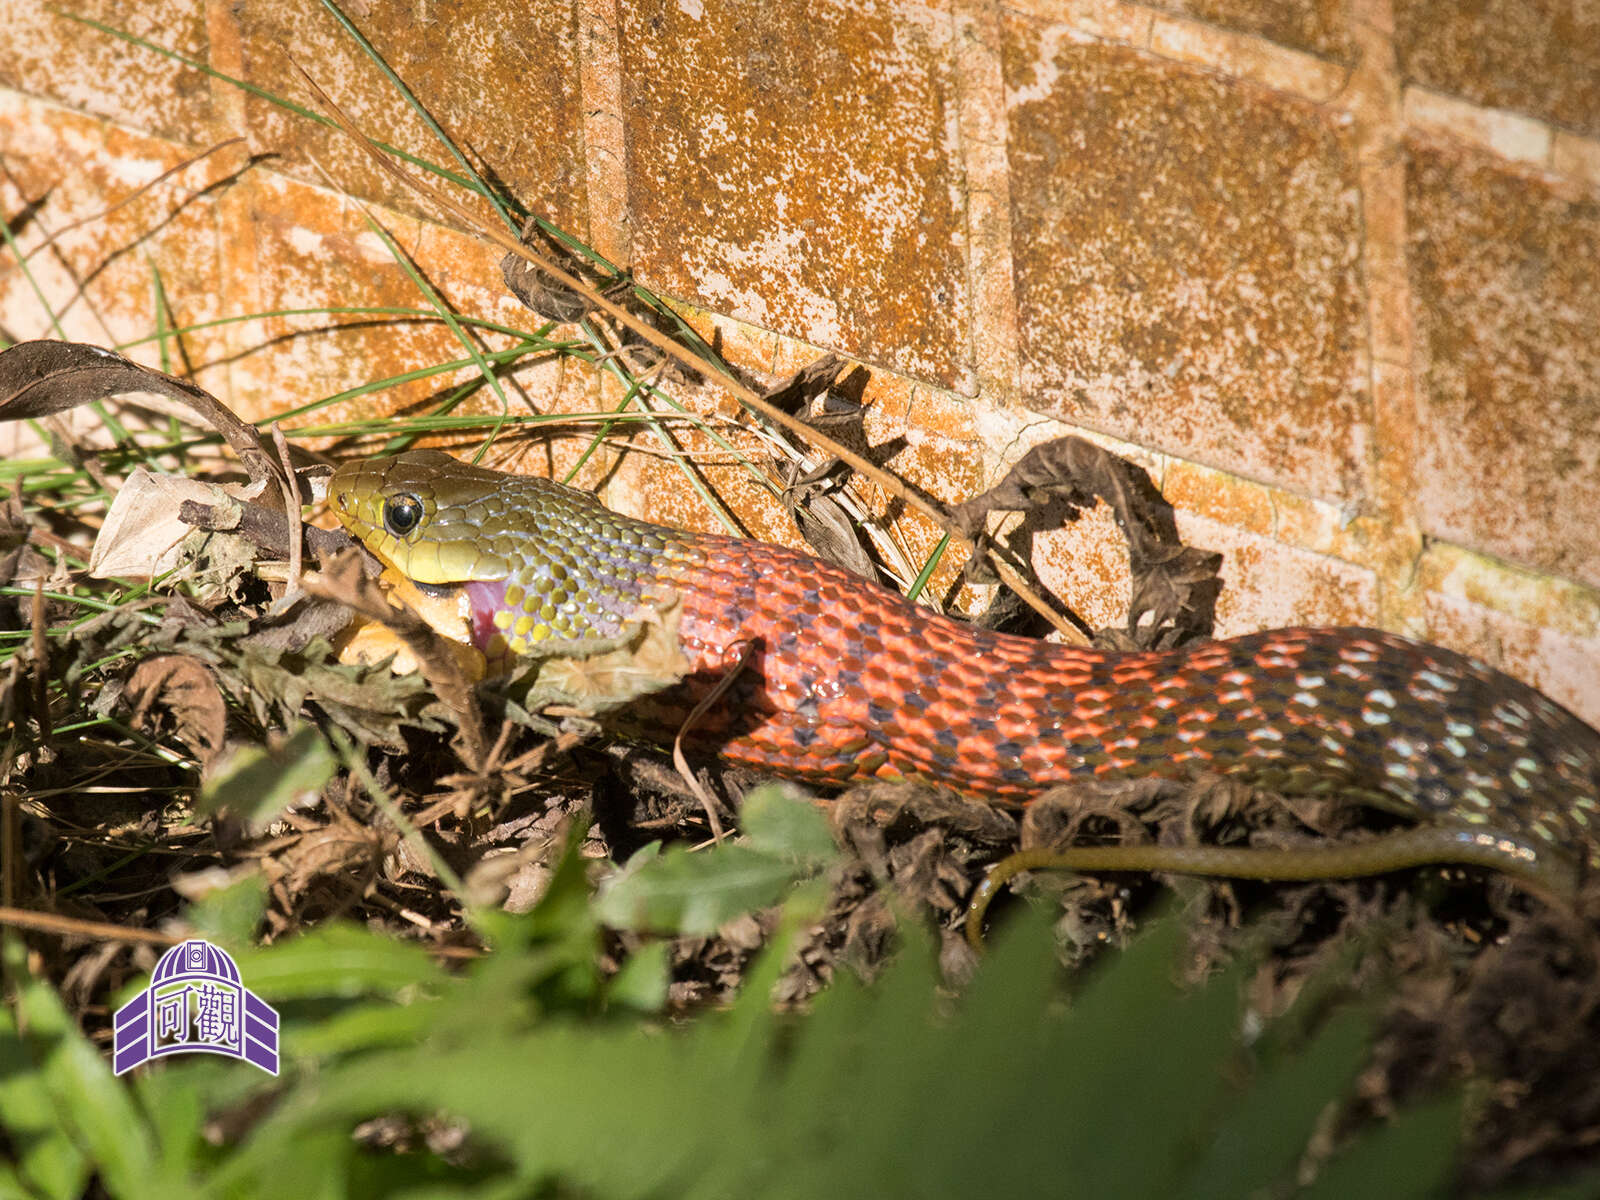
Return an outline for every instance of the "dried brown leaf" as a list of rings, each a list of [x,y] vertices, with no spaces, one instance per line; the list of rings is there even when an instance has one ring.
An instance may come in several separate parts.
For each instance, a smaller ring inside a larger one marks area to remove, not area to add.
[[[243,421],[207,391],[183,379],[142,366],[103,348],[80,343],[41,340],[19,343],[0,352],[0,421],[32,419],[55,414],[116,395],[141,392],[168,396],[187,405],[208,426],[223,436],[239,457],[253,481],[262,482],[278,477],[275,460],[254,427]]]
[[[676,685],[688,674],[690,665],[681,648],[677,635],[682,603],[676,596],[659,608],[639,608],[617,638],[590,642],[574,642],[562,647],[563,653],[541,658],[528,673],[517,676],[513,683],[527,709],[552,708],[570,715],[595,716],[624,706],[640,697]],[[595,653],[582,653],[592,645]]]
[[[859,524],[855,518],[832,494],[832,487],[827,481],[803,481],[785,489],[782,499],[797,527],[813,551],[821,558],[876,582],[880,578],[875,561],[863,544]]]
[[[1210,634],[1220,582],[1221,555],[1183,546],[1172,509],[1140,467],[1081,438],[1065,437],[1039,446],[1025,454],[998,485],[956,507],[952,515],[958,527],[981,547],[989,546],[988,517],[996,511],[1036,514],[1050,504],[1064,505],[1068,521],[1099,498],[1107,501],[1129,547],[1133,592],[1124,642],[1139,648],[1164,648]],[[971,561],[973,575],[980,578],[983,557],[975,555]]]
[[[764,393],[764,399],[772,406],[788,413],[797,413],[807,406],[808,401],[832,387],[849,364],[836,354],[826,353],[805,365],[785,380]]]
[[[148,732],[160,733],[152,712],[159,707],[169,713],[175,723],[174,734],[200,761],[203,768],[209,769],[224,744],[227,720],[227,705],[213,673],[204,663],[189,655],[166,654],[147,659],[138,664],[128,679],[122,693],[122,702],[132,708],[133,723]]]
[[[366,554],[355,547],[334,557],[320,574],[306,577],[304,588],[314,596],[346,605],[369,620],[377,621],[403,639],[416,658],[420,670],[455,717],[462,731],[466,762],[475,769],[482,764],[488,745],[481,716],[473,690],[474,680],[463,670],[459,655],[451,640],[436,632],[432,626],[408,606],[393,603],[376,580],[367,575]]]
[[[49,577],[52,564],[28,544],[31,532],[19,491],[6,494],[0,505],[0,586],[30,584]]]
[[[89,571],[94,578],[149,578],[175,569],[183,559],[182,543],[193,528],[179,517],[180,505],[187,501],[222,506],[239,513],[239,501],[222,486],[182,476],[160,475],[141,467],[134,470],[114,498],[91,551]]]
[[[501,262],[501,272],[507,288],[534,313],[547,320],[559,323],[575,323],[596,310],[593,302],[534,263],[514,253],[507,253]],[[570,274],[597,288],[611,281],[594,271],[589,262],[540,225],[536,219],[530,217],[522,229],[521,243],[555,263]]]

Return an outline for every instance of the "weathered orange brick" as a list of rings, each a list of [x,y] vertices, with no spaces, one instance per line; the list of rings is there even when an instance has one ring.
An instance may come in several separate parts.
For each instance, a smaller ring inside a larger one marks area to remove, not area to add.
[[[1114,46],[1084,43],[1055,28],[1015,18],[1008,23],[1007,72],[1011,103],[1012,233],[1021,324],[1024,398],[1031,408],[1244,474],[1340,501],[1362,490],[1369,411],[1355,164],[1346,128],[1312,105]]]
[[[55,100],[92,114],[108,117],[145,132],[196,146],[223,136],[213,120],[210,82],[204,73],[53,12],[51,8],[66,9],[203,62],[208,57],[204,5],[190,0],[85,0],[68,5],[51,5],[42,0],[4,0],[0,7],[0,85]]]
[[[345,6],[346,12],[468,157],[485,168],[531,210],[576,233],[587,231],[575,12],[571,4],[542,0],[508,5],[491,0],[461,0],[450,4]],[[316,0],[254,0],[227,9],[236,18],[244,78],[269,92],[317,110],[317,104],[294,64],[306,69],[367,134],[458,172],[460,167],[359,48]],[[346,136],[251,96],[245,108],[250,133],[260,147],[284,155],[285,165],[303,178],[322,181],[315,162],[353,193],[438,219],[441,215],[387,179]]]
[[[791,373],[816,356],[814,348],[804,347],[790,358],[785,352],[791,343],[770,331],[722,316],[678,301],[673,306],[702,339],[732,365],[775,377]]]
[[[1273,498],[1268,489],[1260,485],[1188,463],[1174,461],[1166,471],[1162,491],[1165,498],[1173,505],[1253,533],[1268,535],[1274,532]]]
[[[1557,131],[1553,143],[1551,165],[1554,170],[1600,190],[1600,140],[1579,137],[1563,131]]]
[[[1179,18],[1161,17],[1152,26],[1148,49],[1161,56],[1206,67],[1225,74],[1320,103],[1342,92],[1351,74],[1348,67],[1264,40],[1259,36]]]
[[[1430,0],[1394,0],[1397,56],[1403,78],[1485,105],[1529,114],[1591,134],[1600,134],[1600,7],[1591,0],[1483,0],[1470,4],[1440,4]]]
[[[1600,211],[1590,199],[1557,190],[1537,177],[1457,147],[1412,144],[1408,177],[1411,272],[1420,367],[1421,438],[1419,506],[1427,533],[1589,583],[1600,583],[1600,543],[1594,527],[1600,504],[1600,290],[1595,287],[1595,263],[1600,260]]]
[[[614,507],[648,519],[701,532],[726,533],[731,532],[702,500],[686,476],[686,468],[710,490],[740,532],[759,539],[793,545],[803,544],[789,516],[762,479],[781,481],[782,469],[769,450],[743,431],[723,431],[755,469],[755,475],[701,431],[675,424],[671,432],[671,447],[643,430],[632,436],[639,451],[622,450],[604,496]]]
[[[1223,589],[1217,603],[1217,636],[1231,637],[1263,629],[1292,625],[1372,625],[1377,611],[1376,577],[1372,571],[1342,560],[1291,547],[1270,538],[1250,534],[1200,515],[1178,512],[1179,533],[1187,545],[1223,553]]]
[[[1343,63],[1352,61],[1353,47],[1348,26],[1348,15],[1343,0],[1156,0],[1154,7],[1224,27],[1250,33],[1280,44]]]
[[[1031,562],[1045,588],[1065,602],[1091,629],[1126,626],[1131,592],[1127,546],[1108,505],[1101,502],[1058,531],[1037,532]]]
[[[635,263],[644,282],[666,292],[867,362],[883,363],[918,378],[964,389],[971,373],[964,207],[955,144],[949,14],[897,1],[788,0],[782,4],[719,0],[682,4],[653,0],[620,7]]]
[[[316,307],[395,307],[419,311],[417,318],[343,315],[272,316],[232,327],[235,355],[232,372],[236,405],[249,417],[266,417],[368,382],[467,357],[467,352],[356,209],[339,196],[283,176],[258,172],[225,197],[225,302],[230,312],[243,314]],[[374,210],[373,214],[454,310],[532,331],[544,324],[506,293],[498,278],[498,251],[423,221]],[[324,424],[422,410],[456,384],[476,377],[476,368],[468,367],[348,400],[291,425]],[[573,383],[583,392],[582,367],[548,360],[527,363],[506,388],[515,412],[547,411]],[[457,415],[500,412],[499,400],[485,387],[456,410]],[[481,347],[507,345],[505,335],[483,333]]]
[[[1585,637],[1532,625],[1460,597],[1429,593],[1425,603],[1429,639],[1482,659],[1538,688],[1591,723],[1600,728],[1600,674],[1594,667],[1600,660],[1600,636]]]
[[[156,333],[155,278],[158,273],[172,310],[168,325],[183,326],[223,316],[217,236],[217,199],[205,189],[239,167],[239,159],[220,156],[193,165],[142,194],[138,190],[193,154],[192,148],[129,132],[106,122],[10,92],[0,92],[0,147],[4,147],[5,173],[0,176],[0,205],[26,258],[26,272],[8,251],[0,250],[0,325],[16,339],[58,336],[52,312],[66,338],[110,346]],[[183,335],[182,346],[169,341],[174,369],[202,367],[223,357],[224,335],[211,331]],[[161,361],[155,343],[129,348],[130,356],[153,365]],[[218,374],[201,372],[200,382],[216,386]]]
[[[1539,166],[1551,159],[1554,131],[1542,121],[1497,109],[1486,109],[1460,99],[1421,88],[1412,87],[1405,90],[1404,113],[1408,127],[1413,131],[1476,144],[1502,158]]]

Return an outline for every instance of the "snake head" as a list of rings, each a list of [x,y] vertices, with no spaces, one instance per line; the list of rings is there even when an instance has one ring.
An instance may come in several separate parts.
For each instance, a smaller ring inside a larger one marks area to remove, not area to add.
[[[331,508],[348,530],[394,571],[425,588],[449,588],[465,595],[471,638],[486,650],[494,647],[497,637],[518,654],[537,646],[614,638],[644,603],[663,589],[654,586],[656,570],[675,532],[612,513],[592,495],[546,479],[504,473],[468,465],[438,451],[411,451],[387,459],[347,464],[336,471],[329,484]]]
[[[496,552],[493,518],[506,475],[466,465],[437,450],[411,451],[386,459],[347,463],[333,474],[328,488],[332,511],[350,532],[387,565],[416,582],[432,585],[505,580],[512,571],[507,556]]]

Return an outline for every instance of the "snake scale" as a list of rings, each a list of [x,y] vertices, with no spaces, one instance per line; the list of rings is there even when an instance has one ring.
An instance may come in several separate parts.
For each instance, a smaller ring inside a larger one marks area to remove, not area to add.
[[[814,785],[903,778],[940,784],[995,803],[1020,804],[1057,784],[1083,778],[1186,777],[1205,769],[1285,792],[1335,795],[1409,816],[1419,824],[1417,837],[1336,872],[1315,869],[1316,849],[1304,851],[1305,876],[1382,871],[1429,861],[1485,861],[1553,891],[1571,893],[1579,870],[1600,866],[1600,733],[1534,689],[1463,654],[1365,628],[1289,628],[1158,652],[1107,652],[990,632],[937,614],[804,552],[746,539],[686,532],[617,515],[591,495],[548,480],[479,469],[432,450],[341,466],[328,485],[333,510],[348,529],[390,567],[424,587],[463,589],[471,640],[491,655],[569,652],[617,638],[641,609],[681,600],[678,638],[691,670],[681,685],[636,704],[629,720],[667,738],[749,648],[748,663],[695,730],[731,761]]]

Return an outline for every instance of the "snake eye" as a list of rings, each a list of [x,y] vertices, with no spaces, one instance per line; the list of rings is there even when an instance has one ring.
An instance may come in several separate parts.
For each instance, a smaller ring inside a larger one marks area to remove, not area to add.
[[[422,503],[417,496],[410,494],[399,494],[386,499],[383,506],[382,514],[385,527],[394,536],[403,538],[417,527],[423,518],[424,512]]]

